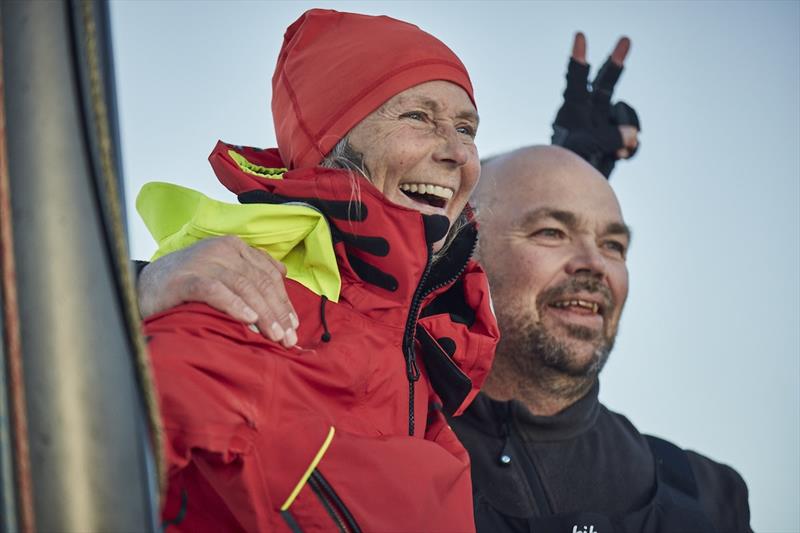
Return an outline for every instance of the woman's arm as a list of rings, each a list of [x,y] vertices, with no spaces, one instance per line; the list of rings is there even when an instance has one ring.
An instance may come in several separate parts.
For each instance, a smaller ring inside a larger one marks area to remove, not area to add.
[[[236,236],[226,236],[212,239],[207,239],[187,248],[163,257],[141,269],[137,284],[139,307],[142,317],[147,317],[175,306],[190,301],[203,302],[245,323],[254,324],[264,336],[274,341],[280,341],[288,348],[297,342],[296,330],[299,325],[296,313],[287,295],[284,284],[285,268],[283,264],[264,253],[248,246]]]

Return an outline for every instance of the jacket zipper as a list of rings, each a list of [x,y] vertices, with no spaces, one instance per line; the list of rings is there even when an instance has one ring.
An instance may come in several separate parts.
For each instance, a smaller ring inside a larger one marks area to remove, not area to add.
[[[320,499],[323,506],[334,521],[338,529],[342,533],[362,533],[353,516],[321,473],[315,469],[307,481],[314,492]]]
[[[545,512],[539,516],[549,516],[553,514],[552,506],[546,493],[541,479],[526,448],[519,437],[512,421],[510,419],[507,423],[508,433],[508,438],[512,441],[514,449],[518,452],[519,462],[524,474],[525,479],[529,489],[534,498],[535,507]]]
[[[415,429],[414,401],[415,391],[415,384],[419,379],[420,373],[416,358],[414,346],[414,334],[416,330],[416,325],[420,311],[421,303],[425,296],[423,288],[431,269],[432,263],[432,244],[427,245],[427,262],[422,276],[413,296],[403,338],[403,350],[406,366],[406,372],[409,385],[409,399],[408,432],[409,436],[413,436]]]
[[[431,271],[433,253],[431,244],[428,245],[428,256],[425,269],[413,296],[403,338],[403,349],[406,365],[406,371],[409,384],[409,397],[408,432],[409,436],[413,436],[415,431],[414,399],[415,393],[415,383],[419,380],[420,374],[414,347],[415,334],[422,301],[431,293],[455,281],[465,270],[470,258],[474,252],[477,243],[477,239],[472,245],[472,249],[463,264],[457,272],[447,280],[425,290],[424,285]]]

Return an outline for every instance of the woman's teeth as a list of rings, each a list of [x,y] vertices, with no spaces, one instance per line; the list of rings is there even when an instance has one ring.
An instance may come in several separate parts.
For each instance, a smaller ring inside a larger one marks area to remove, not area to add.
[[[452,198],[454,194],[453,189],[436,185],[420,183],[404,183],[399,186],[401,191],[406,192],[414,193],[422,195],[429,195],[448,200]]]

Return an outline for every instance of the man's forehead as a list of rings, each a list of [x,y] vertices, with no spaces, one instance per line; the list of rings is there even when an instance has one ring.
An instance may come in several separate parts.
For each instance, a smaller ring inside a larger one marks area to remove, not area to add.
[[[604,178],[600,181],[593,176],[579,176],[565,172],[554,172],[549,175],[530,176],[528,180],[524,175],[506,181],[507,186],[503,195],[515,208],[517,212],[544,209],[570,212],[585,218],[614,218],[622,221],[622,215],[616,196]]]
[[[612,233],[630,234],[630,230],[619,212],[597,211],[575,209],[568,205],[539,205],[518,211],[515,225],[524,227],[538,224],[547,220],[553,220],[570,227],[594,227],[603,232]]]
[[[559,147],[547,146],[537,146],[510,153],[489,161],[485,166],[484,182],[481,186],[480,195],[484,207],[491,207],[495,214],[507,219],[519,218],[528,212],[541,208],[571,212],[578,216],[606,221],[623,222],[621,210],[615,194],[607,181],[599,172],[573,153]]]

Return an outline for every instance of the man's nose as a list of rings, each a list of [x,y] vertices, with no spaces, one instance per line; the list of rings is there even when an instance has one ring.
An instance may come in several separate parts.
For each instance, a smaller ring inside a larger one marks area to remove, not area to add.
[[[459,167],[465,165],[469,160],[470,152],[462,137],[453,125],[449,124],[439,124],[437,127],[437,133],[441,140],[434,153],[434,157],[437,161],[447,163]]]
[[[567,264],[567,270],[570,275],[582,273],[591,275],[598,278],[604,278],[607,272],[607,266],[606,259],[599,248],[596,243],[587,239],[583,239],[576,242],[574,248],[574,252]]]

